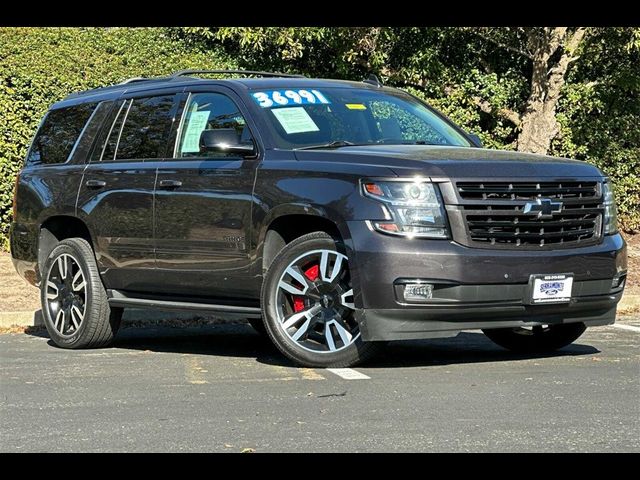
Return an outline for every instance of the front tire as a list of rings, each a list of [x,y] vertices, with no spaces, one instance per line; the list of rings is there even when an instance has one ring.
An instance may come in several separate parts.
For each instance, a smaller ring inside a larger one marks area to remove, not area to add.
[[[537,326],[528,328],[520,327],[515,328],[493,329],[483,330],[483,333],[495,343],[511,351],[526,353],[555,351],[572,343],[583,334],[586,329],[585,323],[574,323],[557,325]]]
[[[263,317],[268,336],[283,354],[301,366],[314,367],[347,367],[361,363],[373,355],[380,348],[380,343],[364,342],[361,337],[359,327],[354,317],[353,293],[348,262],[343,245],[324,232],[313,232],[296,239],[284,247],[273,260],[266,274],[261,294]]]
[[[41,299],[44,322],[52,341],[59,347],[71,349],[104,347],[112,341],[118,330],[123,312],[123,308],[111,308],[108,303],[106,291],[100,277],[93,250],[88,242],[81,238],[70,238],[62,241],[51,251],[44,265],[41,288]]]

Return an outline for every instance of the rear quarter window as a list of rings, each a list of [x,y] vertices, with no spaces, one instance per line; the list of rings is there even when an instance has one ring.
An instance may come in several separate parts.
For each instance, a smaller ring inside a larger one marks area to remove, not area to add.
[[[97,103],[77,105],[70,107],[52,110],[48,112],[35,136],[27,156],[26,165],[53,164],[63,163],[67,161],[87,121],[91,116]]]

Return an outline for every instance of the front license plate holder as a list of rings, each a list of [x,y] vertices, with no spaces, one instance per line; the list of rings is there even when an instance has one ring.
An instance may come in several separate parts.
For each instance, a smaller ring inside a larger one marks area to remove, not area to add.
[[[529,304],[548,304],[567,303],[571,302],[574,275],[570,273],[565,274],[534,274],[530,275],[527,299]]]

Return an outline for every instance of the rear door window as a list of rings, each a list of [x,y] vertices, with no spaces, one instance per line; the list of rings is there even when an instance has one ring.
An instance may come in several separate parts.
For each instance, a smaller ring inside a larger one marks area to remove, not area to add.
[[[128,100],[121,103],[118,108],[109,130],[107,131],[106,142],[103,147],[102,157],[102,161],[112,161],[115,159],[115,155],[125,118],[131,105],[131,100]]]
[[[153,97],[133,99],[124,122],[117,147],[116,160],[123,159],[151,159],[160,158],[165,155],[170,127],[172,120],[172,111],[175,95]]]
[[[96,107],[97,103],[88,103],[49,111],[35,136],[27,156],[27,165],[50,164],[59,164],[67,161],[87,122]]]
[[[155,159],[164,157],[166,151],[169,133],[173,117],[173,111],[176,95],[169,95],[127,99],[119,106],[112,124],[109,128],[103,148],[102,161]]]

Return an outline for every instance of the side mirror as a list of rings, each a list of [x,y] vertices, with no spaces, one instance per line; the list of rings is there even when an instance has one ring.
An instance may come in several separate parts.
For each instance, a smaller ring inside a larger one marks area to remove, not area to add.
[[[204,151],[239,154],[245,156],[250,156],[255,155],[256,150],[252,140],[250,144],[244,143],[240,143],[240,139],[237,131],[233,128],[226,128],[222,129],[205,130],[201,133],[200,140],[200,148]]]
[[[474,133],[469,132],[467,135],[474,145],[475,147],[482,148],[483,146],[482,141],[478,135]]]

